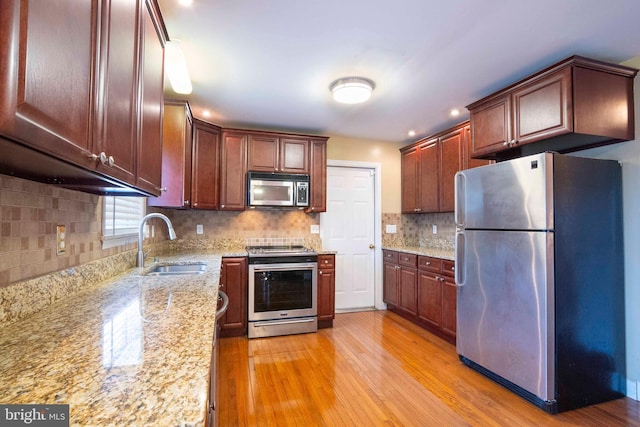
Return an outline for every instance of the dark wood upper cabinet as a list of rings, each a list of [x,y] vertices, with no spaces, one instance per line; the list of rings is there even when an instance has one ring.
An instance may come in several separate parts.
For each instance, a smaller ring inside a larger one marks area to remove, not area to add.
[[[98,97],[94,147],[94,152],[103,153],[114,162],[104,165],[100,162],[96,162],[98,171],[123,180],[132,185],[136,185],[137,107],[138,42],[140,11],[140,0],[119,1],[105,0],[103,4],[100,44],[101,49],[98,78]]]
[[[418,212],[437,212],[439,209],[439,201],[440,165],[440,143],[436,137],[428,141],[418,147],[418,180],[417,184],[418,198]]]
[[[248,147],[247,151],[248,163],[248,170],[254,171],[271,172],[277,172],[279,165],[279,158],[278,154],[279,148],[279,139],[277,136],[269,135],[262,135],[248,134]]]
[[[247,134],[242,132],[224,130],[222,133],[221,148],[220,171],[220,197],[219,210],[244,210],[246,202],[246,183],[247,161]]]
[[[220,128],[203,121],[194,119],[193,137],[191,185],[192,187],[191,195],[192,199],[191,206],[195,209],[218,209],[219,205],[219,181],[220,159],[221,132]]]
[[[462,169],[469,169],[486,165],[492,163],[492,161],[481,159],[476,159],[471,157],[472,149],[472,141],[471,128],[470,124],[466,124],[464,127],[462,149]]]
[[[455,207],[454,192],[454,178],[456,173],[462,169],[464,135],[465,127],[458,127],[456,130],[441,137],[439,142],[440,146],[440,153],[439,190],[439,210],[442,212],[453,212]]]
[[[142,27],[140,73],[139,128],[137,174],[137,185],[155,195],[160,195],[162,172],[162,126],[164,79],[164,46],[167,40],[166,31],[161,23],[160,13],[155,1],[145,0],[142,15],[141,23]]]
[[[158,194],[160,189],[160,140],[163,85],[163,49],[166,32],[155,0],[112,0],[36,2],[10,0],[3,3],[0,19],[0,91],[0,136],[7,151],[12,153],[12,159],[0,159],[0,172],[98,194],[114,192],[118,194]]]
[[[575,56],[558,63],[509,87],[469,105],[472,134],[472,157],[502,160],[546,151],[569,152],[634,139],[633,79],[638,70]]]
[[[279,151],[280,165],[279,171],[286,173],[294,173],[309,174],[309,157],[310,141],[307,139],[288,137],[282,137],[280,140],[280,147]]]
[[[406,150],[401,150],[401,209],[402,213],[414,213],[418,212],[419,200],[419,181],[418,158],[419,154],[417,146]]]
[[[271,134],[249,133],[248,138],[248,148],[247,152],[248,162],[247,170],[251,171],[293,173],[309,174],[309,155],[310,143],[309,139],[282,136],[277,134]]]
[[[306,212],[326,212],[326,195],[327,173],[327,141],[325,137],[323,140],[311,140],[310,157],[310,202]]]
[[[179,208],[189,208],[191,201],[191,171],[193,120],[191,111],[188,102],[175,100],[166,100],[164,104],[162,144],[162,168],[161,179],[162,191],[159,197],[148,198],[148,206]]]
[[[469,125],[467,121],[443,132],[422,139],[406,147],[401,148],[402,204],[402,213],[452,212],[454,208],[454,177],[457,172],[466,167],[474,167],[489,163],[487,160],[469,162],[466,158],[467,154],[466,146],[469,140]]]
[[[16,0],[2,1],[2,11],[0,18],[0,96],[0,132],[4,136],[57,157],[88,168],[93,168],[91,126],[94,113],[95,98],[96,42],[98,31],[97,15],[100,2],[67,0],[39,3]]]

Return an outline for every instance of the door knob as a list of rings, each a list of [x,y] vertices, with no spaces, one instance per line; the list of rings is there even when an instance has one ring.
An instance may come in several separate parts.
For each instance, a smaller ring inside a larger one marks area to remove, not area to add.
[[[370,249],[374,249],[375,247],[375,245],[374,244],[370,244],[369,247]]]

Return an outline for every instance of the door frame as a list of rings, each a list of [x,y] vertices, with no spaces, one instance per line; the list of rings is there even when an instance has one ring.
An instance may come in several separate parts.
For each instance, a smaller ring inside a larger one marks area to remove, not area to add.
[[[374,246],[374,307],[379,310],[383,310],[387,307],[383,302],[382,275],[382,235],[381,202],[382,198],[381,189],[381,163],[377,162],[347,161],[349,160],[335,160],[327,159],[327,167],[337,167],[356,168],[373,170],[374,174]],[[321,237],[324,232],[321,231]]]

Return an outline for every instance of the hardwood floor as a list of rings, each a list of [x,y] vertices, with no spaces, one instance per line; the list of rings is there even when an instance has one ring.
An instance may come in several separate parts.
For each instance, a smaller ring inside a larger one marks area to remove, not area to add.
[[[640,402],[625,398],[552,416],[462,364],[458,359],[455,347],[390,312],[372,311],[336,315],[333,328],[310,334],[249,340],[245,337],[220,339],[219,412],[219,426],[555,426],[640,426]]]

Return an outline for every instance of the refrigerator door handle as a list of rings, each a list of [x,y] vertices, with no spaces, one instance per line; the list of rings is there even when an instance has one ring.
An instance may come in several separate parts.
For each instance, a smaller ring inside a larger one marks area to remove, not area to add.
[[[455,176],[454,218],[455,225],[458,227],[463,227],[465,218],[464,219],[464,214],[465,188],[466,178],[463,172],[459,170]]]
[[[465,236],[463,231],[459,231],[456,233],[455,250],[455,265],[456,267],[454,271],[456,285],[460,287],[464,286],[466,265],[464,258],[464,254]]]

